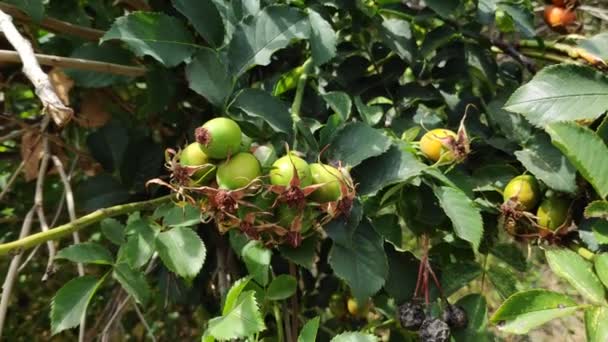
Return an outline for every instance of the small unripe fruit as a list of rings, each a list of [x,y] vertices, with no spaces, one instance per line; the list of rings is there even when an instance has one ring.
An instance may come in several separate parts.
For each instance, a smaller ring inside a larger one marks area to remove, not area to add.
[[[329,165],[314,163],[309,165],[312,177],[312,184],[325,184],[313,192],[310,197],[313,200],[320,203],[330,202],[338,200],[341,196],[341,185],[343,178],[343,176],[339,170]]]
[[[195,137],[198,143],[200,143],[204,152],[210,157],[214,159],[223,159],[240,151],[241,146],[242,134],[241,130],[237,123],[230,119],[221,117],[209,120],[195,131]]]
[[[348,299],[347,303],[347,307],[348,311],[352,316],[359,317],[366,317],[369,312],[371,305],[371,301],[369,300],[365,303],[362,305],[358,303],[356,299],[352,297]]]
[[[258,160],[250,153],[242,152],[233,156],[229,159],[219,165],[216,176],[216,180],[220,188],[234,190],[246,186],[253,180],[261,175],[261,169]]]
[[[530,175],[521,175],[512,179],[507,185],[503,193],[504,201],[514,200],[518,205],[519,209],[527,211],[533,209],[536,205],[539,199],[539,192],[540,192],[538,183],[534,177]]]
[[[446,146],[444,139],[451,137],[455,140],[457,139],[457,135],[453,131],[446,129],[434,129],[424,134],[420,141],[420,148],[423,154],[430,160],[435,162],[442,158],[442,161],[447,162],[452,162],[455,158],[453,152]]]
[[[552,28],[563,28],[574,22],[576,19],[576,14],[574,11],[561,7],[553,5],[546,5],[544,12],[544,19],[548,26]]]
[[[468,323],[468,318],[466,312],[462,307],[455,305],[449,304],[443,312],[442,315],[442,320],[446,322],[451,328],[457,328],[455,329],[466,327]]]
[[[210,163],[208,156],[203,152],[199,143],[195,142],[188,145],[185,149],[180,152],[179,161],[182,166],[193,166],[193,167],[205,165]],[[215,173],[215,169],[213,165],[208,166],[204,167],[194,173],[191,177],[194,185],[201,185],[203,184],[213,177]]]
[[[543,227],[551,230],[555,230],[561,226],[566,221],[570,204],[567,199],[554,196],[542,200],[537,212],[537,223]]]
[[[290,183],[294,175],[294,167],[295,165],[300,182],[301,187],[305,187],[312,184],[312,177],[309,165],[306,161],[298,157],[295,154],[291,153],[280,158],[273,163],[270,173],[270,180],[272,185],[288,186]]]
[[[335,293],[331,295],[330,300],[328,305],[331,313],[335,316],[335,317],[340,318],[344,317],[346,314],[346,302],[344,296],[338,293]]]

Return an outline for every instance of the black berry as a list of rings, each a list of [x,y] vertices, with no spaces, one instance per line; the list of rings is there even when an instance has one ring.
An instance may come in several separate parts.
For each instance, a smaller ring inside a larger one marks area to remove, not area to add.
[[[444,311],[442,315],[442,319],[452,328],[462,328],[467,326],[468,320],[467,315],[465,311],[462,307],[454,305],[449,304]]]
[[[407,302],[398,307],[397,315],[398,313],[398,319],[402,327],[409,330],[415,330],[419,329],[423,322],[425,318],[424,308],[420,304],[412,302]]]
[[[450,328],[447,323],[437,318],[427,317],[422,324],[419,331],[420,338],[422,342],[442,342],[449,341],[450,337]]]

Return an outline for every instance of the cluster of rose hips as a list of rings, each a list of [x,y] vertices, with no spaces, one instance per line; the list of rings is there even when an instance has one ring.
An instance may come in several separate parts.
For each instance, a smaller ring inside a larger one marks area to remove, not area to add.
[[[504,203],[501,207],[504,215],[508,224],[506,226],[508,232],[517,236],[539,236],[544,238],[558,236],[567,233],[570,223],[570,213],[571,201],[566,197],[553,192],[540,201],[541,193],[539,184],[535,177],[531,175],[520,175],[510,180],[503,192]]]
[[[430,314],[425,313],[424,305],[415,300],[404,303],[398,307],[397,317],[401,326],[407,330],[418,331],[421,341],[426,342],[441,342],[450,340],[451,333],[451,329],[460,329],[466,327],[468,323],[468,318],[466,312],[462,307],[448,303],[441,314],[441,318],[434,317]]]
[[[227,118],[214,118],[194,131],[195,141],[179,151],[168,149],[166,153],[166,167],[171,171],[170,182],[154,179],[149,182],[167,186],[175,192],[180,200],[186,201],[200,208],[203,221],[214,221],[222,233],[234,228],[239,229],[252,239],[259,239],[269,246],[286,243],[296,247],[300,244],[304,235],[311,227],[320,227],[335,218],[349,213],[356,194],[352,180],[344,168],[321,163],[307,163],[297,152],[288,150],[284,156],[278,158],[272,145],[251,144],[236,122]]]
[[[544,9],[544,20],[549,27],[554,30],[561,33],[567,33],[567,28],[576,21],[577,18],[575,10],[578,5],[578,0],[552,0],[551,3],[546,5]]]

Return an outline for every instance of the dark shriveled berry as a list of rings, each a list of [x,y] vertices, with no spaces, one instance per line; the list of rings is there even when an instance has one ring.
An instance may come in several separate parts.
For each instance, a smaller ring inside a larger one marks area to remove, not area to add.
[[[468,322],[467,315],[465,311],[462,307],[450,304],[446,308],[442,314],[442,319],[452,328],[462,328],[467,326]]]
[[[412,302],[407,302],[398,307],[398,319],[402,327],[409,330],[415,330],[419,329],[423,322],[425,318],[424,308],[420,304]]]
[[[427,317],[422,324],[419,330],[420,340],[423,342],[442,342],[449,341],[450,337],[450,328],[447,323],[437,318]]]

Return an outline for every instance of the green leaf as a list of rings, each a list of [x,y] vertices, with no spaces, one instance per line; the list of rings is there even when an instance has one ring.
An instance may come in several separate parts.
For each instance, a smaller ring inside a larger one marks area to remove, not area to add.
[[[527,265],[526,258],[519,246],[515,244],[505,243],[501,243],[492,247],[490,251],[493,255],[500,259],[516,270],[520,272],[525,272],[527,269]]]
[[[580,40],[579,46],[589,52],[604,60],[608,60],[608,32],[604,32],[595,35],[587,39]]]
[[[332,141],[327,153],[333,160],[340,161],[345,165],[355,167],[364,160],[381,154],[387,151],[391,145],[390,139],[383,134],[380,130],[376,130],[365,124],[360,122],[356,122],[347,125],[341,130],[337,134]],[[364,140],[365,144],[361,144]]]
[[[211,0],[172,0],[174,7],[185,16],[186,16],[200,35],[210,44],[215,47],[221,46],[224,39],[224,27],[222,18],[217,8]]]
[[[93,276],[82,276],[71,280],[65,284],[62,288],[57,291],[51,303],[51,311],[50,315],[51,325],[51,333],[54,335],[62,331],[79,325],[82,318],[85,316],[87,308],[95,292],[105,279],[105,276],[99,280]]]
[[[127,190],[115,179],[110,175],[106,173],[103,173],[87,179],[79,183],[78,185],[76,197],[79,204],[82,203],[79,207],[86,212],[91,212],[95,210],[127,202],[130,196]]]
[[[297,287],[297,281],[293,276],[289,275],[280,275],[274,278],[268,287],[266,295],[266,298],[270,300],[277,300],[275,301],[286,299],[290,297],[296,293]]]
[[[172,67],[179,64],[191,56],[196,47],[192,36],[183,23],[174,17],[169,16],[161,13],[141,12],[135,12],[116,19],[112,26],[101,39],[101,42],[118,39],[125,42],[130,49],[139,57],[147,55],[152,57],[167,67]]]
[[[205,97],[209,102],[218,107],[222,107],[226,98],[232,93],[232,80],[220,55],[216,52],[207,48],[201,48],[186,68],[186,77],[189,83],[189,87],[197,93]]]
[[[304,240],[300,246],[296,248],[292,248],[291,246],[280,246],[279,249],[282,255],[287,259],[293,262],[298,265],[306,268],[310,270],[313,268],[314,263],[316,255],[316,249],[318,240],[314,236]]]
[[[382,118],[384,111],[381,105],[368,105],[363,103],[360,96],[355,96],[355,104],[359,113],[363,119],[368,125],[373,126],[378,124]]]
[[[122,247],[122,252],[126,260],[132,268],[136,269],[147,263],[154,251],[154,243],[157,232],[148,223],[148,222],[142,219],[138,219],[128,224],[126,229],[129,235],[126,243]]]
[[[576,169],[557,148],[552,145],[545,135],[541,136],[536,136],[525,146],[523,150],[514,152],[516,157],[526,169],[552,189],[563,192],[569,193],[573,193],[577,190],[576,181]]]
[[[563,294],[540,289],[536,289],[517,293],[508,298],[497,310],[491,318],[492,323],[499,323],[498,328],[502,331],[517,334],[526,334],[532,329],[537,327],[551,320],[570,315],[580,308],[574,300]]]
[[[477,263],[464,261],[459,261],[461,262],[451,263],[446,265],[442,265],[441,284],[445,295],[449,296],[468,284],[473,280],[479,277],[482,273],[482,269]]]
[[[585,319],[585,326],[587,338],[587,342],[603,342],[608,341],[608,307],[602,306],[597,306],[586,309],[584,317]]]
[[[601,253],[596,255],[594,262],[595,272],[606,288],[608,288],[608,253]]]
[[[552,249],[547,249],[545,253],[549,266],[555,274],[565,279],[582,295],[586,298],[595,303],[601,304],[605,304],[605,290],[600,281],[594,273],[590,263],[589,263],[576,253],[567,249],[562,249],[554,248]]]
[[[505,105],[506,99],[500,95],[487,105],[487,113],[490,120],[496,124],[501,132],[505,135],[506,138],[520,145],[525,145],[533,136],[533,128],[530,124],[522,115],[504,110],[503,107]]]
[[[250,291],[242,294],[236,306],[229,312],[220,317],[212,318],[208,324],[208,329],[206,333],[219,340],[225,340],[242,339],[260,332],[265,329],[264,321],[257,304],[254,292]]]
[[[283,132],[289,134],[292,130],[293,121],[287,104],[279,99],[264,91],[257,89],[245,89],[238,94],[231,106],[238,108],[249,116],[262,119],[272,127],[276,131]]]
[[[384,285],[388,270],[388,264],[386,255],[383,246],[383,239],[373,228],[367,221],[362,221],[357,228],[354,233],[350,244],[342,244],[335,241],[331,249],[329,257],[329,262],[336,275],[345,281],[350,287],[355,298],[362,301],[374,294]]]
[[[23,11],[29,16],[36,22],[38,22],[44,18],[44,14],[45,10],[44,5],[44,0],[3,0],[6,2],[14,5]]]
[[[386,45],[404,60],[410,62],[413,60],[415,51],[415,45],[409,22],[405,20],[397,19],[384,19],[379,28],[380,36]]]
[[[517,279],[511,270],[497,265],[491,265],[487,272],[488,277],[501,297],[505,299],[517,292]]]
[[[323,18],[320,14],[312,9],[309,9],[308,16],[310,23],[311,32],[310,33],[310,42],[313,61],[317,66],[324,64],[333,58],[336,54],[337,35],[330,23]]]
[[[378,233],[382,235],[386,241],[392,243],[395,247],[401,248],[402,244],[402,228],[399,222],[399,217],[394,214],[383,214],[372,219],[372,224]]]
[[[255,281],[256,281],[263,286],[267,286],[269,279],[269,270],[272,253],[269,249],[265,248],[260,241],[252,240],[243,247],[242,256],[248,271]]]
[[[307,321],[300,332],[297,342],[315,342],[320,321],[320,317],[318,316],[314,318]]]
[[[378,342],[378,338],[376,336],[359,332],[344,332],[332,338],[330,342]]]
[[[434,11],[443,17],[448,17],[456,11],[460,5],[460,0],[426,0],[425,3]]]
[[[552,139],[554,145],[564,153],[581,174],[587,179],[602,198],[606,198],[608,194],[608,161],[608,146],[590,129],[580,126],[575,123],[555,123],[550,125],[546,129]]]
[[[488,316],[487,308],[487,304],[484,296],[480,294],[470,294],[459,299],[455,304],[462,307],[465,311],[467,313],[468,323],[466,327],[462,329],[457,329],[453,330],[453,335],[456,341],[457,342],[480,341],[487,340],[484,338],[488,335],[487,328]]]
[[[522,114],[531,122],[539,127],[562,121],[570,121],[584,119],[594,119],[603,114],[608,106],[608,78],[602,74],[589,67],[567,64],[562,64],[543,68],[532,80],[515,91],[505,105],[507,110]]]
[[[242,278],[236,281],[231,287],[226,296],[223,307],[222,315],[226,315],[235,308],[238,303],[238,300],[241,294],[252,278],[249,275],[248,277]]]
[[[99,161],[105,170],[110,172],[119,169],[123,159],[126,148],[129,142],[129,137],[126,127],[115,121],[110,121],[109,123],[87,136],[86,144],[95,160]],[[99,197],[99,192],[94,194]],[[99,175],[98,177],[105,176],[103,175]]]
[[[112,275],[121,285],[126,292],[131,296],[140,304],[145,306],[150,297],[150,290],[145,278],[144,273],[133,269],[126,263],[118,263],[114,268]]]
[[[591,229],[595,238],[599,244],[608,244],[608,220],[594,219],[591,220]]]
[[[530,10],[514,5],[508,3],[498,2],[498,8],[508,14],[512,19],[518,31],[522,33],[526,38],[530,38],[535,36],[534,15]]]
[[[369,158],[352,170],[353,179],[359,184],[357,191],[363,195],[374,195],[380,190],[387,186],[397,183],[407,181],[412,178],[421,174],[422,170],[428,167],[421,163],[412,153],[400,150],[397,146],[393,146],[386,152],[377,157]]]
[[[86,242],[84,243],[74,244],[59,251],[56,256],[56,259],[66,259],[78,263],[86,263],[111,265],[113,262],[113,258],[110,252],[100,244],[92,242]]]
[[[125,226],[123,225],[117,220],[113,218],[107,218],[102,220],[100,224],[102,233],[108,240],[117,245],[122,245],[125,241],[125,236],[124,234]]]
[[[351,113],[352,107],[352,101],[349,95],[343,92],[339,91],[334,91],[321,95],[321,96],[326,103],[330,106],[333,111],[341,117],[342,121],[344,121],[348,119]]]
[[[171,227],[190,227],[196,225],[200,223],[200,210],[192,205],[188,204],[184,206],[175,206],[164,215],[163,220],[163,225]]]
[[[478,250],[483,234],[483,223],[479,209],[475,205],[473,201],[467,197],[465,193],[457,189],[449,187],[438,187],[433,190],[439,201],[440,205],[452,222],[454,230],[457,236],[466,241],[470,242],[474,250]]]
[[[585,209],[584,214],[586,218],[600,218],[608,221],[608,201],[603,201],[600,200],[589,203]]]
[[[384,287],[385,290],[398,304],[410,299],[413,295],[415,289],[417,277],[417,272],[419,265],[419,260],[409,251],[402,252],[398,251],[390,245],[386,246],[387,257],[389,268],[388,275]]]
[[[204,263],[206,255],[206,248],[199,236],[192,229],[183,227],[177,227],[165,232],[158,234],[155,242],[156,248],[161,259],[168,269],[185,278],[192,279],[198,274]]]
[[[238,26],[233,35],[228,48],[228,58],[230,69],[233,75],[239,76],[253,66],[258,65],[268,65],[274,52],[289,45],[293,39],[304,39],[310,36],[310,25],[307,16],[302,12],[292,7],[276,5],[266,7],[255,16],[245,18]]]
[[[88,60],[125,65],[131,64],[132,60],[132,54],[127,50],[119,46],[109,43],[99,45],[95,43],[87,43],[79,46],[73,51],[69,57]],[[124,83],[132,79],[131,77],[116,75],[109,73],[98,72],[82,70],[78,69],[66,68],[65,72],[78,86],[90,88],[101,88],[120,83]]]

